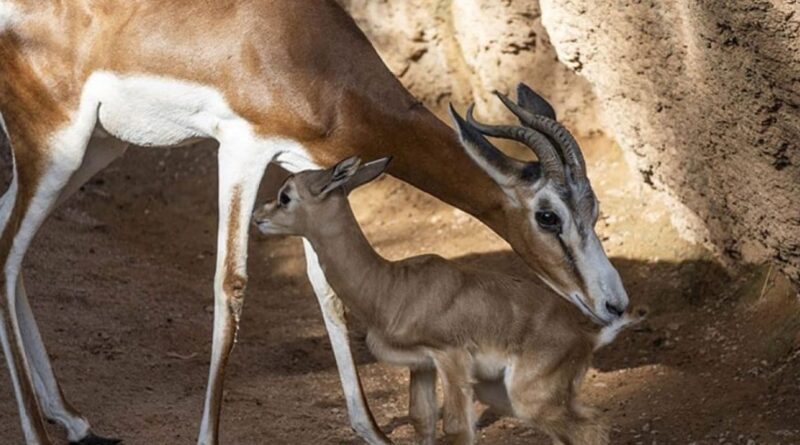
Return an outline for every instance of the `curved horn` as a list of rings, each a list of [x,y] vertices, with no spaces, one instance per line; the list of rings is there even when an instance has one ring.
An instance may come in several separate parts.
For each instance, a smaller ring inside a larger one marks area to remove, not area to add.
[[[474,120],[473,111],[474,105],[467,110],[467,122],[480,132],[489,136],[513,140],[524,143],[527,146],[536,154],[543,169],[545,176],[563,183],[565,177],[562,163],[555,148],[548,138],[532,129],[518,126],[492,125],[483,124]]]
[[[537,114],[527,110],[514,102],[506,96],[496,91],[494,92],[504,104],[520,121],[525,126],[544,134],[556,143],[556,146],[560,149],[565,161],[570,168],[575,178],[581,179],[586,177],[586,173],[585,162],[578,143],[566,128],[558,122],[545,115]]]
[[[478,131],[461,117],[455,110],[451,103],[449,109],[452,118],[456,126],[461,142],[469,156],[499,185],[509,187],[514,185],[518,181],[526,176],[526,163],[514,159],[506,155],[492,144]]]

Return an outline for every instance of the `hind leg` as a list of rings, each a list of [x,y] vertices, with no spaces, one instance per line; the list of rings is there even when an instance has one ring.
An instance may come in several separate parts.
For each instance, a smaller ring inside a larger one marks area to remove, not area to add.
[[[2,301],[0,307],[0,338],[11,376],[25,439],[28,444],[51,444],[46,432],[37,396],[35,376],[30,366],[31,358],[27,351],[28,343],[39,341],[30,339],[32,332],[38,330],[30,320],[19,318],[28,314],[26,303],[20,300],[18,279],[23,259],[32,239],[50,211],[54,206],[73,173],[80,167],[92,127],[85,128],[85,138],[74,137],[82,133],[77,127],[69,140],[47,139],[52,142],[52,146],[39,146],[32,139],[26,138],[23,130],[16,121],[19,137],[15,141],[13,129],[10,139],[14,156],[14,176],[11,186],[0,202],[0,221],[3,225],[0,237],[0,259],[3,265]],[[43,357],[46,362],[46,354],[35,353],[34,357]]]
[[[447,353],[437,353],[434,359],[438,373],[440,374],[443,386],[443,421],[444,431],[451,443],[458,445],[472,445],[475,441],[475,415],[473,403],[473,380],[471,374],[472,365],[471,358],[466,352],[458,351],[454,351]]]
[[[435,445],[436,441],[436,425],[438,414],[436,395],[436,380],[437,374],[435,368],[412,368],[410,372],[409,403],[409,414],[412,420],[416,435],[416,440],[418,444],[425,445]]]
[[[44,414],[46,418],[59,424],[67,431],[68,440],[73,444],[90,445],[117,444],[119,440],[102,438],[93,434],[88,422],[65,398],[53,371],[47,352],[28,300],[24,285],[22,271],[17,278],[17,313],[28,360],[32,367],[34,387]],[[93,140],[89,145],[80,168],[73,174],[61,193],[56,206],[62,203],[92,177],[115,159],[122,155],[127,147],[127,143],[110,138]]]
[[[577,376],[582,375],[581,371],[576,372],[570,365],[574,361],[566,360],[558,361],[559,365],[548,366],[531,358],[518,360],[507,372],[506,384],[513,414],[520,419],[534,424],[550,435],[555,444],[572,445],[608,445],[608,429],[598,416],[591,410],[581,406],[577,399],[575,389]]]

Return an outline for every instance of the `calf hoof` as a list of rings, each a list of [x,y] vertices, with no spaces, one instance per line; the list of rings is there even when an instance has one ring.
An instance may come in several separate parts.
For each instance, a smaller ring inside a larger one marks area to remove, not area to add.
[[[116,445],[121,443],[123,441],[121,439],[105,438],[89,433],[86,437],[76,442],[70,442],[70,445]]]

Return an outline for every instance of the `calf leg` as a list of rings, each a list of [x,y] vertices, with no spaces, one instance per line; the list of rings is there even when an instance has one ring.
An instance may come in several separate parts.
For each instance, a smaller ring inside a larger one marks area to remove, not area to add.
[[[443,418],[444,430],[450,441],[456,445],[472,445],[475,440],[475,415],[473,403],[473,382],[471,376],[471,360],[467,353],[463,352],[439,353],[434,359],[436,367],[442,378],[444,398],[443,411]]]
[[[508,392],[514,415],[524,421],[533,423],[549,434],[556,444],[571,445],[608,445],[608,429],[592,410],[582,407],[576,399],[575,389],[576,373],[569,370],[553,369],[538,363],[533,359],[517,361],[507,372],[506,380]]]
[[[417,443],[424,445],[435,445],[436,440],[436,424],[438,415],[436,395],[436,369],[422,368],[412,368],[410,372],[409,411],[415,430]]]

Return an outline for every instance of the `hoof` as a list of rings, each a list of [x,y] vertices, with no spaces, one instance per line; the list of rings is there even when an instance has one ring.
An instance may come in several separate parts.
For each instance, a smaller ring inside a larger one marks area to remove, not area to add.
[[[79,441],[75,442],[70,442],[70,445],[116,445],[121,443],[122,439],[105,438],[89,433],[88,435]]]

